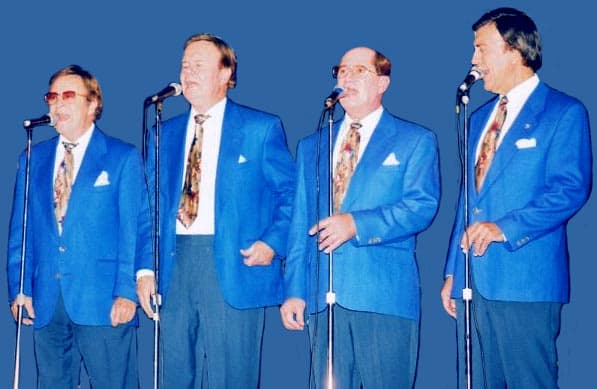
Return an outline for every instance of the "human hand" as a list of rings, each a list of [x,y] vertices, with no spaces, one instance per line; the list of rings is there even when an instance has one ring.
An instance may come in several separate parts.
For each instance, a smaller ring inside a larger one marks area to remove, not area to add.
[[[262,241],[255,241],[249,248],[240,250],[241,255],[244,257],[244,261],[245,265],[250,266],[266,266],[270,265],[273,259],[274,255],[274,250],[268,245]]]
[[[319,232],[319,238],[318,242],[320,250],[328,254],[356,235],[356,226],[353,218],[350,213],[341,213],[321,220],[309,230],[309,234],[313,236]]]
[[[283,304],[280,308],[280,311],[282,322],[285,328],[291,330],[303,330],[305,322],[304,321],[304,313],[306,304],[305,301],[299,298],[288,298]]]

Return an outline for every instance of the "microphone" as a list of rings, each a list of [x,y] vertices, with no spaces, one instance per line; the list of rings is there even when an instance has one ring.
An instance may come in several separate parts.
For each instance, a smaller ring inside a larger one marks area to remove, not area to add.
[[[463,93],[467,91],[471,88],[474,83],[483,77],[481,72],[479,68],[475,66],[473,66],[465,78],[463,82],[459,85],[458,89],[458,93]]]
[[[174,96],[179,96],[182,92],[182,88],[180,84],[176,83],[170,83],[169,85],[154,95],[147,97],[144,102],[144,105],[149,105],[163,100],[169,97]]]
[[[338,101],[343,91],[343,89],[337,86],[336,86],[329,96],[325,99],[324,104],[324,108],[328,109],[332,108]]]
[[[53,115],[49,113],[40,117],[32,119],[24,120],[23,125],[25,129],[29,129],[34,127],[41,126],[48,124],[51,126],[55,126],[55,119]]]

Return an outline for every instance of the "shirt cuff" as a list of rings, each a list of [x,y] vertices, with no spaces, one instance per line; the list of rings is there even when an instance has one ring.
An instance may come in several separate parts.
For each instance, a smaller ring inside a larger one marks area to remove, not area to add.
[[[154,276],[154,272],[152,270],[148,269],[141,269],[136,272],[136,278],[137,280],[142,277],[145,276]]]

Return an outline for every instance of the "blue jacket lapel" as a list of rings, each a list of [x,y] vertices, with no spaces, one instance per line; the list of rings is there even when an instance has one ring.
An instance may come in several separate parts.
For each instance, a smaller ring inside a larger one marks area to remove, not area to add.
[[[228,99],[224,114],[221,133],[220,148],[218,158],[218,171],[217,178],[228,170],[225,166],[238,163],[239,152],[240,152],[239,148],[244,136],[244,121],[236,103]]]
[[[87,191],[94,187],[95,181],[102,171],[105,165],[104,161],[107,151],[105,136],[96,125],[93,133],[86,150],[74,184],[68,204],[67,215],[64,220],[63,233],[69,229],[69,221],[73,220],[77,220],[76,214],[79,212],[89,212],[86,206],[85,196],[87,196]]]
[[[489,101],[471,116],[470,127],[470,133],[468,149],[468,166],[467,177],[469,178],[468,182],[469,198],[473,199],[477,198],[478,194],[476,190],[475,176],[476,154],[477,149],[480,142],[483,131],[489,119],[494,107],[498,100],[497,96]]]
[[[47,220],[53,220],[53,232],[55,236],[58,236],[58,229],[54,212],[54,180],[53,171],[55,164],[57,143],[59,138],[55,137],[50,143],[48,147],[52,148],[46,153],[40,153],[41,155],[38,163],[39,169],[39,179],[35,178],[36,189],[42,197],[44,212],[48,212]]]
[[[179,198],[182,185],[183,176],[186,163],[185,159],[186,133],[190,112],[188,114],[178,116],[172,119],[168,126],[164,126],[163,130],[160,135],[160,149],[166,151],[160,154],[161,193],[168,193],[175,198]],[[155,150],[148,150],[152,154]]]
[[[314,139],[312,152],[313,164],[306,164],[306,166],[312,166],[314,177],[319,176],[319,183],[320,187],[319,196],[320,203],[319,208],[320,215],[314,221],[327,217],[330,213],[328,205],[328,197],[331,189],[330,187],[330,183],[333,179],[332,173],[330,172],[329,151],[329,138],[328,125],[326,125],[319,129],[321,138],[320,141],[320,147],[317,143],[317,135]],[[338,136],[343,120],[337,120],[332,127],[332,152]],[[319,164],[316,168],[316,157],[318,146],[320,150]],[[316,183],[312,182],[314,191]],[[332,172],[334,168],[332,165]]]
[[[358,198],[359,194],[355,188],[362,190],[367,187],[360,182],[366,182],[368,177],[372,177],[377,169],[382,166],[384,160],[388,155],[393,144],[392,139],[396,134],[396,128],[389,113],[385,109],[374,131],[367,146],[359,161],[352,177],[344,200],[342,204],[342,209],[349,209]]]
[[[547,88],[544,84],[540,83],[530,96],[501,143],[488,172],[481,192],[479,193],[480,197],[489,190],[494,183],[504,174],[512,159],[518,151],[516,141],[522,138],[528,138],[537,124],[537,119],[544,109],[547,92]]]
[[[241,146],[245,134],[244,121],[240,112],[237,104],[229,99],[227,99],[222,126],[216,177],[215,199],[216,219],[218,218],[218,211],[221,207],[222,201],[226,196],[224,188],[227,181],[228,174],[236,170],[234,168],[238,162],[241,151]]]

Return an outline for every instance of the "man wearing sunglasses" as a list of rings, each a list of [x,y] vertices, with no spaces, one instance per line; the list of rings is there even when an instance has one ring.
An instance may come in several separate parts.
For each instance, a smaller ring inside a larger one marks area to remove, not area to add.
[[[345,111],[344,119],[334,124],[333,168],[333,210],[328,209],[328,185],[322,184],[318,198],[317,182],[325,183],[330,175],[327,154],[327,135],[323,136],[319,145],[317,133],[300,142],[297,153],[297,187],[289,239],[289,250],[285,270],[285,301],[281,308],[282,323],[290,330],[301,330],[307,322],[313,344],[314,385],[318,388],[325,387],[328,318],[325,310],[328,287],[328,253],[334,252],[333,276],[335,297],[333,334],[334,344],[334,388],[408,388],[413,387],[418,351],[419,315],[419,279],[415,256],[415,237],[431,223],[436,212],[439,198],[439,177],[437,144],[433,133],[417,125],[395,117],[382,107],[382,96],[390,84],[391,62],[382,54],[366,47],[358,47],[347,52],[333,72],[343,90],[339,101]],[[320,159],[315,158],[318,148],[323,151]]]
[[[19,296],[20,258],[22,241],[25,165],[25,154],[20,157],[11,218],[7,270],[12,313],[16,317],[18,300],[24,301],[24,324],[33,325],[39,388],[73,388],[78,384],[81,358],[93,389],[138,388],[136,346],[136,302],[134,265],[137,256],[151,258],[151,220],[141,157],[135,148],[102,132],[95,123],[102,113],[102,96],[98,81],[87,71],[74,64],[60,70],[51,77],[48,92],[45,96],[58,136],[33,146],[31,153],[27,237],[24,278],[24,296]]]

